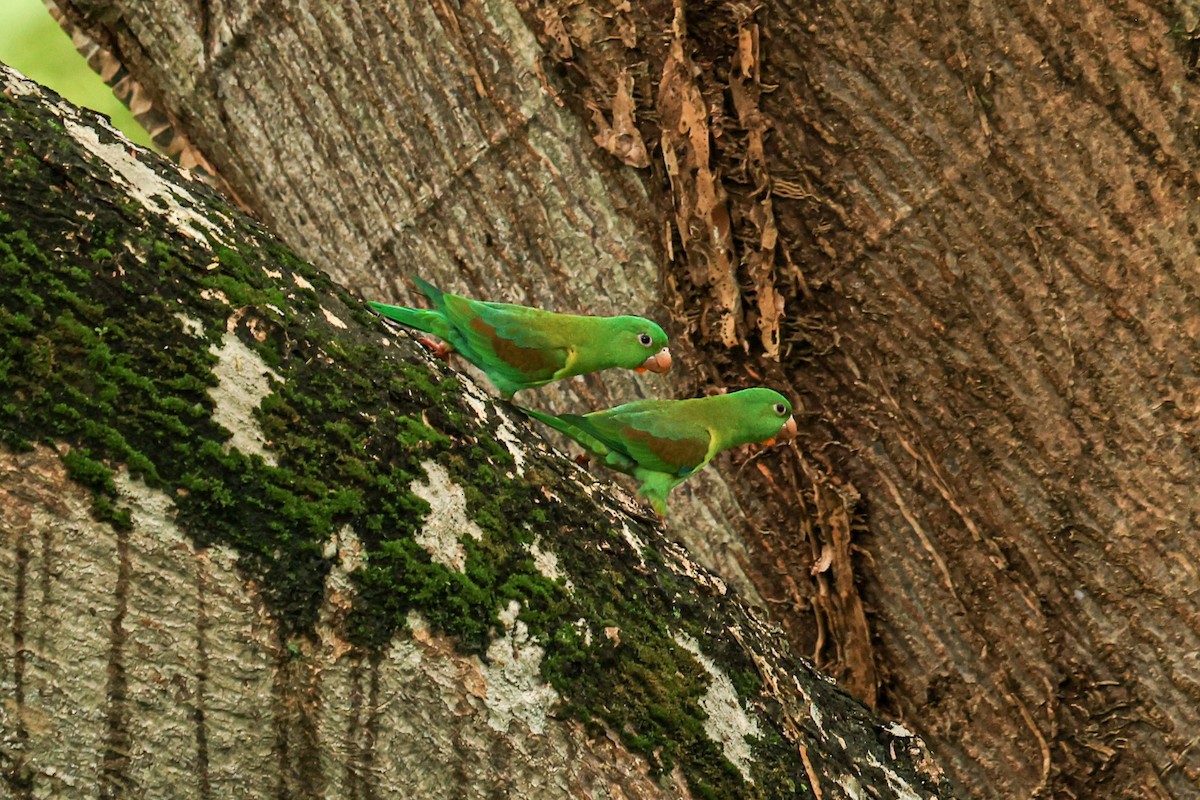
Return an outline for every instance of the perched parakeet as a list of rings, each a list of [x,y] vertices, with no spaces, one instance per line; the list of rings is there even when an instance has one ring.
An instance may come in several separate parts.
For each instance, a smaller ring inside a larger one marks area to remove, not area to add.
[[[456,351],[483,371],[507,400],[516,392],[577,375],[615,367],[666,373],[672,365],[665,332],[655,322],[636,316],[597,317],[555,313],[525,306],[477,301],[441,291],[420,278],[413,277],[415,284],[430,300],[434,308],[426,310],[368,302],[369,307],[388,318],[438,337],[444,345],[421,339],[441,356]]]
[[[667,495],[675,486],[706,465],[720,451],[743,444],[758,443],[770,444],[777,440],[790,440],[796,436],[797,430],[791,404],[782,394],[768,388],[753,388],[715,396],[682,400],[643,400],[583,415],[550,415],[528,409],[522,409],[531,416],[571,437],[605,465],[641,480],[640,493],[649,500],[659,516],[665,516]]]

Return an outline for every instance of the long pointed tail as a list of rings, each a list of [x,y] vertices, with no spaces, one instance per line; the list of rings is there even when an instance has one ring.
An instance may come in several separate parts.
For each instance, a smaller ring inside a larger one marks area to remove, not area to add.
[[[603,459],[612,451],[609,445],[600,439],[590,430],[586,419],[580,415],[566,414],[559,416],[547,414],[521,406],[521,410],[535,419],[563,433],[575,441],[594,456]]]
[[[445,305],[444,292],[418,276],[414,275],[411,280],[417,287],[431,302],[435,309],[443,310]]]
[[[450,336],[450,325],[442,312],[435,310],[414,309],[409,307],[393,306],[375,302],[367,302],[368,306],[378,313],[390,319],[425,332],[430,333],[444,340],[448,340]]]
[[[568,420],[552,415],[541,412],[522,406],[518,406],[524,413],[548,426],[568,435],[572,435],[576,429]]]

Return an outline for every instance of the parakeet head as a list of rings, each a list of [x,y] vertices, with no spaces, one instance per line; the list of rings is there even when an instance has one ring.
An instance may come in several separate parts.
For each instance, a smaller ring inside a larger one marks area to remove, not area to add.
[[[739,434],[737,438],[746,443],[757,443],[772,444],[778,441],[789,441],[797,436],[797,425],[792,414],[792,406],[789,400],[777,391],[765,388],[752,388],[731,393],[725,396],[736,405],[737,411]]]
[[[670,369],[673,361],[667,345],[668,337],[661,327],[652,321],[641,317],[630,316],[611,317],[611,338],[604,343],[604,348],[612,355],[617,366],[632,369],[641,372],[648,370],[657,373],[667,373]]]

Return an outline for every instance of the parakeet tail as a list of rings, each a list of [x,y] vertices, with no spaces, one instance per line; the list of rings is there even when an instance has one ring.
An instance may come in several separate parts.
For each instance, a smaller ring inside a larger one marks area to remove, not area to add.
[[[439,289],[418,276],[412,276],[412,280],[419,290],[427,296],[435,308],[440,310],[444,308],[444,293]]]
[[[451,328],[445,316],[440,311],[417,309],[399,306],[393,306],[369,301],[367,305],[380,314],[390,319],[403,324],[434,335],[445,340],[450,337]]]
[[[588,430],[590,426],[583,416],[568,414],[558,416],[546,414],[532,409],[521,407],[526,414],[563,433],[577,442],[593,454],[603,457],[610,452],[609,446]]]
[[[521,410],[528,415],[547,425],[568,435],[572,435],[575,429],[569,422],[557,416],[548,414],[520,406]]]

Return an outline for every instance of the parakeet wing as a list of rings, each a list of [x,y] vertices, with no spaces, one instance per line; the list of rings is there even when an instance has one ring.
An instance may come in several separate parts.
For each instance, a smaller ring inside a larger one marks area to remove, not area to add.
[[[707,463],[715,451],[714,438],[708,426],[701,421],[672,413],[675,409],[670,405],[662,405],[651,400],[627,405],[581,418],[579,425],[612,449],[625,455],[645,469],[681,477],[690,474]]]
[[[499,371],[520,382],[550,381],[567,366],[572,352],[547,324],[548,312],[517,306],[480,302],[445,294],[443,312],[463,337],[471,350],[483,361],[485,369]]]

